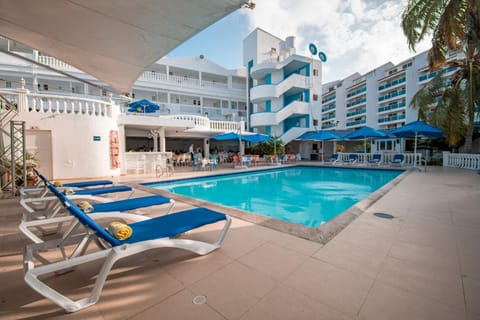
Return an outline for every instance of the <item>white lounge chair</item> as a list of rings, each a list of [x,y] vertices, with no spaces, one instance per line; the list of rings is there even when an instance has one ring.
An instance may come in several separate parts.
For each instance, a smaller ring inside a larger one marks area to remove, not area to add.
[[[380,154],[373,154],[371,159],[370,159],[366,162],[370,165],[375,165],[379,166],[382,161],[382,155]]]
[[[68,312],[74,312],[95,304],[98,300],[107,277],[115,262],[123,258],[151,249],[165,247],[185,249],[200,255],[205,255],[220,247],[228,231],[231,221],[229,216],[204,208],[197,208],[149,219],[143,216],[131,215],[135,222],[128,225],[133,232],[130,238],[123,240],[118,239],[105,230],[102,226],[95,221],[96,216],[86,214],[60,192],[55,193],[68,210],[78,221],[77,225],[81,225],[85,228],[85,232],[80,234],[73,232],[78,230],[73,228],[60,239],[46,241],[43,243],[27,245],[24,256],[25,270],[25,281],[30,287]],[[42,280],[42,276],[67,270],[89,262],[104,261],[91,292],[87,297],[77,300],[73,300],[51,287]],[[215,242],[209,243],[189,239],[173,238],[178,235],[199,227],[224,220],[224,226]],[[50,262],[52,252],[46,250],[57,249],[61,252],[60,261]],[[97,251],[91,250],[91,246],[86,250],[91,242],[97,245]],[[116,217],[124,220],[128,218],[124,213]],[[64,252],[72,252],[70,256],[66,256]]]
[[[403,154],[395,154],[390,162],[391,165],[394,166],[403,166],[405,159]]]

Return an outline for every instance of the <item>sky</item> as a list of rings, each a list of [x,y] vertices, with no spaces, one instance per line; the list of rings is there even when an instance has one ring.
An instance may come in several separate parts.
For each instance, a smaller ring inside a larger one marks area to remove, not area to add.
[[[409,0],[329,0],[323,1],[301,0],[255,0],[256,6],[254,10],[240,9],[222,19],[187,41],[168,54],[169,57],[185,57],[203,54],[206,58],[228,69],[234,69],[243,67],[242,47],[244,38],[257,27],[283,39],[294,35],[297,54],[309,56],[308,45],[313,43],[327,55],[327,62],[323,64],[323,83],[343,79],[356,72],[363,74],[387,62],[397,64],[414,55],[430,48],[430,37],[416,46],[416,53],[410,50],[400,25],[402,13]]]

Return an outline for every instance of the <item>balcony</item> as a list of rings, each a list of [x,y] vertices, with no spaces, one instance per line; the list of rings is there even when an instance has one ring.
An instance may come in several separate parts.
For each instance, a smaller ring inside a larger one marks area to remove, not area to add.
[[[347,98],[352,97],[359,94],[363,93],[367,91],[367,88],[365,87],[361,87],[363,88],[360,88],[354,91],[347,94]]]
[[[359,105],[365,103],[366,103],[366,98],[361,98],[363,99],[359,99],[349,103],[347,103],[346,107],[348,108]]]
[[[320,119],[323,121],[325,121],[336,118],[336,114],[335,113],[331,113],[333,114],[329,114],[328,116],[324,116]]]
[[[336,104],[331,104],[333,105],[330,105],[324,108],[322,108],[322,112],[326,112],[332,110],[334,110],[336,108]]]
[[[337,127],[336,126],[336,124],[335,123],[331,123],[329,124],[322,124],[321,128],[324,129],[328,129]]]
[[[309,104],[305,102],[298,101],[294,101],[289,104],[283,108],[275,112],[259,112],[255,113],[250,116],[250,124],[252,127],[267,126],[277,125],[289,117],[293,115],[302,115],[309,114]]]
[[[361,114],[365,114],[366,112],[366,108],[363,108],[363,109],[352,112],[347,113],[346,116],[348,118],[354,116],[360,115]]]
[[[384,124],[384,123],[396,121],[403,120],[405,119],[405,115],[403,114],[400,115],[392,116],[391,117],[379,118],[378,121],[379,124]]]
[[[406,104],[405,102],[397,102],[399,103],[392,104],[387,106],[381,107],[378,108],[378,112],[381,113],[387,111],[403,108],[407,105]]]
[[[349,122],[346,123],[346,126],[349,127],[353,126],[362,125],[366,123],[366,119],[360,119],[362,120],[357,120]]]
[[[379,91],[382,91],[389,88],[394,87],[400,84],[405,83],[406,79],[406,77],[405,77],[398,79],[380,86],[378,88]]]
[[[327,98],[323,99],[322,100],[322,104],[324,104],[328,102],[336,99],[336,95],[334,95]]]
[[[406,92],[405,88],[400,90],[395,92],[382,96],[379,97],[378,100],[380,102],[388,100],[392,98],[393,98],[404,95]]]
[[[252,103],[260,103],[271,99],[278,98],[282,95],[287,93],[289,94],[293,94],[309,89],[309,84],[308,77],[301,75],[297,74],[293,74],[288,77],[279,83],[270,85],[262,85],[254,87],[250,90],[250,97]]]

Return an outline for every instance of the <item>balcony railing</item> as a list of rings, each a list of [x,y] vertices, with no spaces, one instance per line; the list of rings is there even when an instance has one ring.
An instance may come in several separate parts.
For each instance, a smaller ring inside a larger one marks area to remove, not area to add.
[[[360,109],[362,110],[358,110],[354,112],[350,112],[346,114],[347,117],[356,116],[354,115],[364,114],[366,113],[366,109]]]
[[[332,110],[336,108],[336,104],[334,104],[329,106],[328,106],[324,108],[322,108],[322,112],[326,112]]]
[[[347,98],[351,97],[356,95],[367,91],[367,88],[365,87],[361,87],[363,88],[360,88],[354,91],[347,94]]]
[[[405,91],[407,90],[403,89],[383,96],[380,96],[378,99],[379,102],[392,98],[403,95],[407,92]]]
[[[378,89],[380,91],[405,82],[406,80],[406,78],[404,77],[399,79],[398,79],[388,83],[384,85],[379,86]]]
[[[383,107],[379,107],[378,110],[378,112],[382,112],[397,109],[402,108],[406,106],[406,103],[404,102],[401,102],[397,103]]]
[[[362,98],[362,99],[357,100],[350,103],[347,103],[346,107],[348,108],[364,103],[366,103],[366,98]]]
[[[325,121],[331,119],[336,118],[336,114],[334,113],[332,114],[331,114],[327,116],[321,118],[322,121]]]
[[[405,115],[403,114],[401,115],[400,115],[389,117],[382,118],[378,119],[378,123],[382,123],[394,121],[401,120],[405,119]]]
[[[360,120],[353,121],[351,122],[347,122],[346,125],[347,127],[352,126],[363,124],[367,123],[366,122],[366,119],[362,119]]]
[[[336,99],[336,95],[333,95],[333,96],[323,99],[322,100],[322,104],[323,104]]]

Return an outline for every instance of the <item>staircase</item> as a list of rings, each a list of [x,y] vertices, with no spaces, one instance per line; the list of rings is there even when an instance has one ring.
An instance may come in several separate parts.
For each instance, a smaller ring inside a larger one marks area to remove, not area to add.
[[[0,197],[8,195],[15,196],[19,187],[26,186],[27,180],[26,159],[25,136],[25,121],[14,121],[17,114],[17,107],[0,94]]]

